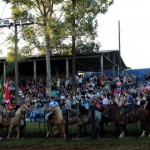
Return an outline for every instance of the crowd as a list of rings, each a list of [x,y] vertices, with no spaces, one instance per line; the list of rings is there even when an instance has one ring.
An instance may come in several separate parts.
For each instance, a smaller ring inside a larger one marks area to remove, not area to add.
[[[34,80],[28,80],[22,79],[19,83],[19,103],[26,103],[30,107],[30,111],[26,115],[28,121],[39,121],[37,120],[44,121],[44,109],[46,105],[52,105],[51,101],[52,102],[57,102],[58,104],[63,110],[68,109],[72,109],[72,106],[79,102],[83,106],[87,109],[89,109],[90,105],[94,105],[97,109],[105,108],[107,104],[116,103],[120,108],[127,104],[127,98],[129,95],[133,97],[134,103],[140,106],[146,108],[147,94],[149,95],[150,91],[150,78],[146,79],[145,82],[141,82],[140,76],[135,76],[135,74],[127,75],[129,74],[122,74],[113,77],[109,76],[104,76],[100,75],[98,78],[95,74],[85,78],[83,75],[76,75],[76,91],[74,95],[72,92],[72,77],[66,78],[68,79],[62,78],[53,78],[51,85],[51,98],[46,92],[46,81],[41,78],[35,82]],[[9,106],[11,102],[12,107],[15,100],[15,83],[10,79],[10,89],[11,99],[9,103],[5,104],[8,110],[13,109]]]

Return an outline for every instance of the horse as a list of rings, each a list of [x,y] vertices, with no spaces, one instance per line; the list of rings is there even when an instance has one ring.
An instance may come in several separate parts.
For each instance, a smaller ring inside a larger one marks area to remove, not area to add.
[[[141,137],[144,137],[145,135],[146,129],[147,131],[149,124],[148,126],[149,119],[150,121],[150,116],[148,110],[145,109],[138,106],[135,107],[136,111],[135,110],[134,114],[130,112],[127,117],[127,124],[133,124],[138,122],[139,120],[141,124],[141,126],[142,132]],[[108,115],[108,114],[112,112],[113,118],[114,122],[115,120],[116,128],[120,129],[119,130],[119,134],[120,134],[119,138],[121,138],[125,136],[124,132],[125,128],[125,126],[121,124],[122,118],[123,120],[123,116],[120,112],[120,108],[116,105],[110,104],[112,105],[107,105],[107,106],[104,112],[107,117]]]
[[[63,121],[64,121],[61,108],[59,106],[55,106],[50,108],[45,108],[45,112],[49,112],[48,111],[52,112],[52,113],[49,117],[47,121],[47,126],[48,130],[47,133],[46,138],[48,138],[51,131],[51,135],[52,134],[52,130],[53,126],[56,126],[58,130],[58,131],[55,132],[55,134],[59,132],[61,133],[61,137],[64,138],[66,138],[65,129]]]
[[[23,124],[24,126],[24,120],[22,119],[24,115],[29,109],[29,108],[26,104],[22,104],[19,109],[15,112],[15,116],[11,118],[10,123],[10,125],[8,133],[7,139],[10,139],[10,135],[11,135],[13,129],[15,128],[17,132],[17,139],[19,139],[20,135],[20,128]]]
[[[84,131],[86,132],[86,126],[91,124],[92,122],[92,116],[91,109],[86,110],[84,106],[79,106],[79,116],[81,119],[81,126],[80,126],[81,128],[79,132],[79,137],[81,136],[83,127],[84,127]],[[95,133],[97,133],[97,137],[100,132],[100,130],[102,126],[101,125],[102,117],[102,113],[100,111],[96,110],[95,111]]]
[[[6,128],[7,131],[10,125],[10,121],[11,117],[15,115],[15,113],[14,115],[15,110],[11,111],[7,111],[5,106],[6,105],[2,104],[0,106],[0,127],[2,128]]]

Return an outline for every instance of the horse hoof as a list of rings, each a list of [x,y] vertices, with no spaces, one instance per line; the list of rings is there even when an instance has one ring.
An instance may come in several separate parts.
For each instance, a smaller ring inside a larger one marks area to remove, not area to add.
[[[119,135],[119,138],[123,138],[122,134],[120,137]]]

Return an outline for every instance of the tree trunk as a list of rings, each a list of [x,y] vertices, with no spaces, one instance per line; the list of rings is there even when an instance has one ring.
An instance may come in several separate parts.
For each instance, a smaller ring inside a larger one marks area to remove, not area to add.
[[[74,13],[76,5],[76,0],[72,0],[73,13],[72,20],[73,31],[72,40],[72,91],[73,95],[77,94],[75,93],[76,89],[76,77],[75,79],[76,72],[75,59],[76,55],[75,54],[76,50],[75,43],[76,38],[75,33],[75,18],[74,14],[76,13]]]
[[[46,92],[50,97],[51,95],[51,70],[50,57],[50,53],[51,55],[50,50],[51,52],[50,47],[50,36],[47,32],[46,25],[45,28],[45,35],[46,49],[46,71],[47,75],[46,86]]]

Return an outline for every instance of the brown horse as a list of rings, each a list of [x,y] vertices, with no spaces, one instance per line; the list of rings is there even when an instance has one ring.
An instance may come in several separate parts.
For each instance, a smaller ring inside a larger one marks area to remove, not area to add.
[[[52,130],[53,126],[56,126],[58,130],[58,131],[55,132],[55,134],[59,132],[60,134],[61,132],[61,137],[64,138],[66,138],[65,129],[63,122],[64,121],[63,118],[62,111],[59,106],[55,106],[50,108],[44,108],[46,109],[45,112],[49,112],[47,111],[53,112],[54,115],[47,120],[47,127],[48,129],[46,137],[47,138],[49,137],[49,133],[53,131]]]
[[[19,139],[20,135],[20,128],[23,123],[24,123],[22,119],[24,114],[29,110],[28,106],[25,104],[21,105],[21,107],[16,111],[15,116],[16,117],[12,117],[10,121],[10,125],[8,134],[7,139],[10,139],[10,136],[12,132],[13,128],[16,128],[17,134],[17,139]]]
[[[135,107],[136,111],[135,112],[137,113],[133,114],[129,113],[127,119],[127,124],[131,124],[136,123],[139,121],[140,121],[141,125],[142,132],[141,137],[145,136],[145,134],[148,124],[150,117],[149,112],[145,109],[141,108],[137,106]],[[106,116],[111,112],[114,118],[112,119],[116,121],[117,125],[119,128],[120,134],[119,138],[120,138],[124,137],[124,133],[125,125],[124,127],[121,123],[120,125],[121,120],[122,122],[123,116],[120,112],[120,108],[116,105],[108,105],[105,110],[104,112]]]

